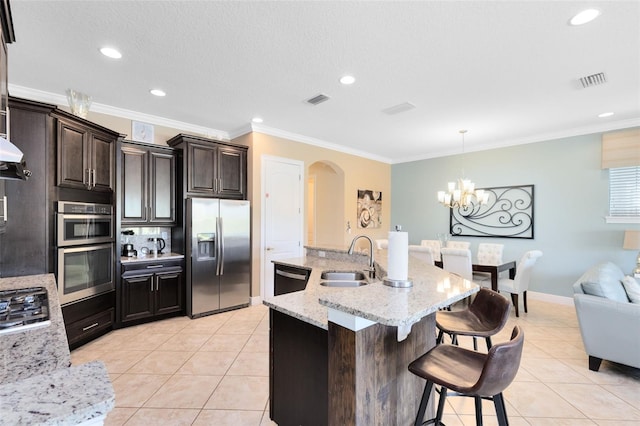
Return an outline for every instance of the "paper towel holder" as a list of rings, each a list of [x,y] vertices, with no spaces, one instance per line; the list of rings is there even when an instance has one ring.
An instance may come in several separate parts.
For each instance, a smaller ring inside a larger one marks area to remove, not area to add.
[[[409,288],[413,286],[413,282],[411,279],[401,280],[391,279],[388,277],[384,277],[383,279],[383,283],[384,285],[396,288]]]

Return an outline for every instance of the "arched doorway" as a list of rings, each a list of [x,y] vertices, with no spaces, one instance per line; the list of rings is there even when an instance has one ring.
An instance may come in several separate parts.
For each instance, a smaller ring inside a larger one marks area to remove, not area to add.
[[[307,176],[307,245],[326,247],[342,247],[344,243],[345,221],[344,196],[344,172],[339,166],[327,161],[319,161],[309,165]]]

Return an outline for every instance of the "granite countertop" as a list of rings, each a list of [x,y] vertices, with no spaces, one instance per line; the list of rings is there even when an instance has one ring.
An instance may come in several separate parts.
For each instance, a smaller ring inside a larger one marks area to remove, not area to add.
[[[38,424],[55,425],[64,425],[79,424],[105,416],[115,406],[115,395],[106,368],[102,362],[96,361],[57,370],[52,373],[33,377],[16,382],[0,385],[0,425],[34,425]]]
[[[279,260],[274,263],[312,269],[306,290],[273,297],[265,299],[263,303],[272,308],[324,329],[328,329],[328,308],[385,325],[403,327],[411,326],[422,318],[478,291],[479,287],[474,283],[413,258],[409,258],[409,277],[413,282],[413,287],[405,289],[388,287],[381,282],[387,268],[387,250],[374,250],[374,256],[378,278],[369,280],[369,285],[353,288],[333,288],[320,285],[320,276],[323,270],[364,270],[367,266],[367,258],[359,254],[350,256],[343,250],[312,248],[307,247],[307,257]],[[327,255],[327,257],[320,257],[316,254]]]
[[[5,278],[0,279],[0,290],[10,290],[34,287],[45,287],[48,294],[50,325],[17,331],[1,335],[0,341],[0,425],[32,424],[64,425],[81,423],[102,418],[114,407],[115,395],[105,365],[101,362],[94,362],[71,367],[70,353],[54,274],[28,276]]]
[[[50,325],[13,333],[3,334],[0,340],[0,383],[12,382],[33,376],[48,373],[61,368],[69,367],[71,363],[66,333],[58,297],[56,281],[53,274],[44,274],[19,277],[0,278],[0,290],[12,290],[33,287],[45,287],[48,294]]]
[[[170,253],[156,254],[151,255],[151,254],[145,256],[123,257],[120,258],[121,263],[151,262],[158,261],[178,259],[183,259],[185,255],[171,252]]]

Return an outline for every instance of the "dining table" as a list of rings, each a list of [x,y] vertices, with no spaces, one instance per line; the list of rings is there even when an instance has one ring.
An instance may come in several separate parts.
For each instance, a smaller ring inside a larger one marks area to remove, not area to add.
[[[514,280],[516,272],[516,261],[508,261],[498,264],[488,264],[472,263],[472,272],[482,272],[490,274],[491,282],[491,289],[498,292],[498,287],[499,273],[505,271],[509,271],[509,278]],[[443,267],[442,261],[436,261],[435,265],[441,268]]]

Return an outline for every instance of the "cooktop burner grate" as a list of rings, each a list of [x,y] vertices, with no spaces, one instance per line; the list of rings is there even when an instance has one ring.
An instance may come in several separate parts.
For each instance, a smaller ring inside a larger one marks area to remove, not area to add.
[[[6,290],[0,291],[0,333],[4,333],[12,331],[19,331],[25,328],[32,328],[36,326],[43,326],[49,324],[49,307],[47,293],[45,287],[33,287],[15,290]]]

